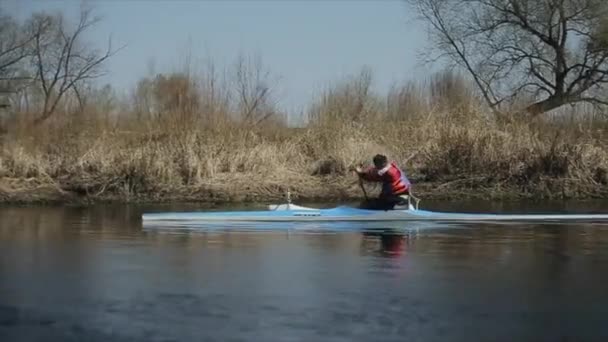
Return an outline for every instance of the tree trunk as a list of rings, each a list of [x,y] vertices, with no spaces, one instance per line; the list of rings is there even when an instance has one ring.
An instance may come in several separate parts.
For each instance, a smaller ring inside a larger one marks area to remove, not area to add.
[[[568,99],[565,97],[557,96],[553,96],[546,99],[532,104],[527,107],[525,111],[533,117],[534,117],[562,106],[567,103],[568,103]]]
[[[41,113],[41,115],[40,116],[34,119],[33,123],[35,126],[39,125],[48,119],[53,113],[50,111],[46,109]]]

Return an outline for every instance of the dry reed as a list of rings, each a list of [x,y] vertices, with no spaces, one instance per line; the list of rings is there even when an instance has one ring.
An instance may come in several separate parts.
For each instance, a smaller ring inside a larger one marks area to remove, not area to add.
[[[180,91],[187,92],[189,99],[186,110],[179,104],[167,107],[158,113],[142,115],[139,109],[124,110],[118,118],[96,110],[75,115],[59,112],[43,126],[35,127],[15,120],[9,124],[0,149],[0,201],[170,201],[278,201],[289,187],[295,199],[339,199],[361,197],[356,180],[348,171],[350,166],[370,160],[375,153],[386,153],[403,167],[413,181],[415,191],[422,197],[480,196],[485,197],[594,197],[608,194],[608,148],[605,137],[605,122],[600,118],[584,119],[568,122],[547,119],[534,123],[515,120],[500,121],[483,111],[456,75],[445,75],[432,80],[428,86],[410,84],[394,89],[384,98],[372,93],[368,76],[365,72],[362,78],[327,92],[310,110],[310,123],[304,128],[287,127],[278,120],[239,121],[223,100],[216,103],[210,101],[203,107],[195,107],[191,89],[180,82]],[[271,109],[265,108],[255,115],[263,119]],[[233,113],[243,113],[238,107]]]

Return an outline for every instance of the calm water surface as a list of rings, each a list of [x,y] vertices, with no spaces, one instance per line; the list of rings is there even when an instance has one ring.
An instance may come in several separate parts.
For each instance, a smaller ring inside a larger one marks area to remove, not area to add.
[[[418,229],[405,227],[403,234],[271,232],[184,232],[143,230],[140,219],[142,212],[194,209],[183,205],[171,207],[103,206],[89,207],[0,207],[0,341],[608,341],[608,225],[497,225],[437,226]],[[554,210],[574,212],[608,212],[608,203],[591,203],[531,205],[527,204],[467,203],[451,209],[446,203],[427,203],[425,209],[508,212],[544,212]]]

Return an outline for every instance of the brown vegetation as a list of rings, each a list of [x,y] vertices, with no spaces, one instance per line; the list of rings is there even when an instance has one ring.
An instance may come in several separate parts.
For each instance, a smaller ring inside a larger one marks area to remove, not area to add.
[[[197,86],[203,80],[186,82],[174,74],[155,77],[156,86],[171,89],[144,95],[161,106],[144,110],[141,97],[131,108],[113,108],[117,115],[90,108],[82,111],[59,113],[42,126],[30,126],[25,114],[11,121],[9,133],[4,136],[0,156],[0,200],[17,202],[82,200],[159,201],[280,201],[289,187],[295,199],[340,199],[361,197],[357,181],[347,170],[354,163],[369,161],[373,154],[382,152],[399,162],[413,180],[416,193],[423,198],[469,196],[512,197],[516,196],[573,197],[605,196],[608,192],[608,147],[602,118],[594,115],[561,116],[534,122],[500,121],[483,111],[464,81],[455,75],[444,73],[432,79],[427,87],[411,84],[396,88],[384,98],[373,93],[366,73],[338,85],[326,93],[311,110],[310,121],[306,127],[292,128],[270,118],[278,115],[274,107],[258,114],[256,124],[243,120],[242,100],[210,99],[209,88]],[[92,98],[91,104],[103,102]]]

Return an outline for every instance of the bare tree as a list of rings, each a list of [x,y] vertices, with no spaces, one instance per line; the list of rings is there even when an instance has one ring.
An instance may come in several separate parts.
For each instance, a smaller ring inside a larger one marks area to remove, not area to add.
[[[52,16],[44,14],[34,15],[29,25],[33,36],[33,55],[31,60],[36,79],[44,95],[44,101],[40,112],[40,116],[35,119],[34,123],[40,123],[52,116],[64,95],[71,90],[77,90],[76,85],[85,81],[97,78],[103,75],[102,64],[118,50],[112,50],[110,39],[106,50],[102,52],[88,48],[81,40],[84,33],[96,23],[98,19],[91,17],[91,10],[82,10],[77,27],[70,32],[61,15]]]
[[[192,116],[199,110],[200,100],[197,90],[198,85],[194,79],[187,74],[177,73],[173,73],[168,75],[159,74],[154,81],[153,95],[159,111],[166,113],[164,114],[177,113],[182,115],[186,114]]]
[[[200,76],[201,110],[211,121],[216,120],[221,118],[225,118],[225,114],[230,112],[230,105],[231,99],[230,86],[227,80],[227,73],[225,68],[219,71],[214,61],[212,60],[207,60]]]
[[[33,38],[32,36],[23,31],[23,28],[12,17],[4,15],[0,12],[0,81],[11,81],[23,77],[19,75],[22,70],[21,62],[25,60],[31,53],[29,45]]]
[[[271,99],[270,72],[265,69],[260,58],[251,59],[240,54],[234,66],[234,73],[235,89],[237,96],[238,108],[242,121],[253,124],[257,124],[269,119],[277,114]]]
[[[430,29],[436,51],[434,58],[445,58],[463,68],[469,73],[488,105],[497,112],[506,106],[524,98],[532,99],[524,108],[528,114],[537,115],[565,105],[585,102],[600,105],[608,105],[608,93],[605,86],[608,82],[608,2],[604,0],[408,0],[417,10]]]
[[[33,38],[28,32],[24,31],[22,25],[8,15],[4,15],[0,8],[0,107],[4,108],[8,108],[15,104],[15,100],[24,89],[31,84],[32,77],[27,71],[25,63],[27,59],[31,54],[30,44]]]
[[[150,116],[154,111],[153,105],[154,99],[153,89],[154,87],[154,81],[147,77],[138,81],[132,96],[132,101],[134,106],[134,110],[136,114],[138,119],[140,119],[145,116]]]
[[[321,94],[320,99],[311,108],[308,115],[309,119],[314,122],[322,122],[325,120],[344,120],[348,121],[361,122],[377,112],[377,99],[372,91],[373,77],[372,71],[368,66],[364,66],[359,73],[347,77],[339,83],[332,86]]]

